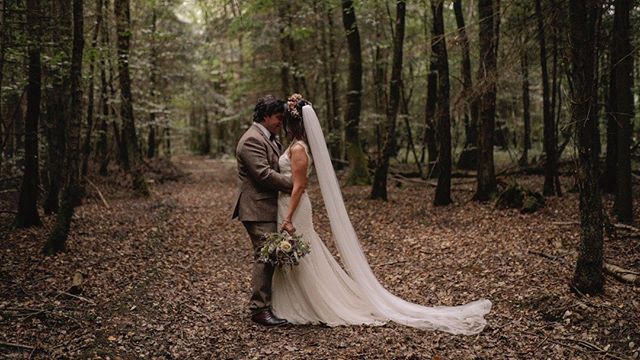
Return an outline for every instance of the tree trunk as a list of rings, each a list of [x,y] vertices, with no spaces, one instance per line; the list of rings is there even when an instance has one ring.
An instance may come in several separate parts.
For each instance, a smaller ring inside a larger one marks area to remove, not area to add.
[[[209,122],[208,111],[206,107],[201,110],[203,110],[203,115],[204,119],[203,124],[203,135],[202,133],[203,138],[201,142],[201,155],[209,155],[211,152],[211,131]]]
[[[168,121],[167,120],[163,129],[164,149],[165,156],[168,158],[171,157],[172,152],[171,143],[172,145],[171,138],[171,129],[170,125]]]
[[[543,114],[544,136],[543,141],[545,157],[545,176],[543,188],[543,194],[546,196],[552,196],[558,194],[555,186],[556,162],[556,153],[555,126],[553,122],[550,100],[549,78],[547,66],[547,54],[544,24],[541,6],[541,0],[535,0],[535,5],[537,21],[537,30],[540,49],[540,55],[542,86],[543,108]]]
[[[141,162],[132,104],[131,82],[129,70],[129,49],[131,32],[130,27],[130,5],[129,0],[115,0],[114,10],[115,8],[118,50],[118,67],[120,87],[121,107],[121,118],[123,122],[123,130],[122,139],[127,160],[125,164],[125,169],[130,172],[133,178],[133,187],[136,192],[144,196],[149,196],[150,194],[147,184],[139,164]]]
[[[93,37],[91,44],[89,74],[88,94],[87,119],[87,125],[83,148],[82,169],[82,177],[86,176],[88,169],[88,163],[91,152],[91,140],[94,123],[94,84],[95,62],[97,43],[102,21],[102,0],[96,0],[96,19]]]
[[[99,174],[102,176],[108,176],[108,165],[110,160],[108,150],[108,125],[110,118],[108,84],[106,73],[107,67],[107,62],[105,57],[109,55],[101,54],[100,63],[101,93],[101,98],[100,102],[101,106],[100,127],[98,148],[100,165]],[[101,45],[106,48],[109,46],[108,35],[104,20],[101,24]],[[108,0],[107,3],[103,4],[103,8],[108,9]]]
[[[482,89],[479,102],[479,137],[478,141],[479,157],[477,175],[477,189],[473,199],[480,201],[485,201],[493,198],[497,190],[493,153],[496,105],[497,79],[497,51],[498,37],[496,24],[500,19],[493,0],[478,0],[479,17],[485,20],[480,23],[479,39],[480,47],[480,60],[478,72],[478,82]]]
[[[330,83],[331,73],[329,57],[328,32],[329,32],[327,24],[326,17],[318,16],[316,26],[321,30],[319,31],[321,48],[320,51],[322,62],[323,75],[322,84],[324,92],[324,117],[327,122],[327,133],[326,137],[329,138],[333,132],[333,114],[331,88],[331,81]],[[313,11],[316,12],[321,11],[331,16],[330,8],[323,2],[313,2]],[[326,139],[327,144],[331,158],[334,157],[333,153],[331,141],[330,139]],[[319,10],[318,8],[318,3],[322,6]]]
[[[328,56],[329,64],[330,92],[332,116],[330,120],[332,123],[332,128],[336,130],[337,138],[335,144],[331,144],[332,148],[331,153],[333,157],[338,159],[343,157],[342,153],[344,149],[342,147],[342,124],[340,118],[340,102],[338,60],[336,56],[336,49],[334,29],[335,27],[332,10],[331,12],[332,7],[328,6],[327,12],[328,32],[328,48],[329,52]],[[368,175],[367,173],[367,184],[368,182]]]
[[[56,222],[43,251],[46,255],[51,255],[65,249],[65,245],[75,207],[79,204],[80,184],[80,133],[82,118],[82,60],[84,43],[83,20],[83,0],[73,0],[73,45],[70,72],[70,86],[71,100],[70,117],[66,133],[68,137],[65,166],[65,180],[61,208],[56,218]]]
[[[149,116],[149,131],[147,141],[147,158],[153,159],[156,155],[156,127],[155,123],[156,119],[155,113],[152,112]]]
[[[528,57],[526,49],[523,49],[521,56],[522,86],[523,115],[524,127],[523,152],[518,164],[523,167],[528,167],[528,150],[531,149],[531,131],[530,108],[529,85]]]
[[[431,52],[430,56],[429,71],[427,77],[427,94],[425,110],[425,140],[428,154],[427,173],[430,178],[438,177],[439,166],[438,165],[439,156],[438,151],[438,144],[436,130],[437,125],[436,116],[436,111],[438,99],[438,68],[439,64],[438,53],[438,43],[439,39],[436,30],[434,21],[431,28],[430,39]]]
[[[400,91],[403,55],[404,30],[405,26],[405,2],[402,0],[398,0],[397,5],[395,34],[394,38],[392,74],[391,76],[389,106],[387,112],[387,131],[383,148],[381,160],[377,165],[374,178],[371,195],[371,199],[380,199],[387,200],[387,177],[389,166],[389,161],[393,150],[393,146],[395,135],[396,120],[400,98]]]
[[[381,45],[384,41],[383,20],[382,21],[383,16],[381,8],[376,1],[375,18],[376,23],[375,30],[375,40],[373,72],[374,100],[374,108],[376,115],[385,113],[387,102],[385,91],[386,76],[387,52]],[[375,123],[378,124],[378,118],[376,117]]]
[[[52,80],[51,88],[45,98],[46,117],[45,132],[48,144],[47,151],[46,167],[49,181],[47,192],[43,205],[44,210],[46,214],[57,213],[59,209],[59,194],[64,182],[63,175],[64,160],[66,156],[66,129],[69,113],[69,75],[64,66],[55,66],[49,72],[49,76]],[[55,4],[55,16],[57,23],[54,49],[58,52],[59,63],[66,64],[70,61],[71,56],[72,30],[72,11],[68,0],[57,0]]]
[[[365,184],[369,183],[369,177],[366,160],[359,137],[359,126],[361,106],[362,86],[362,59],[360,39],[354,7],[351,0],[342,0],[343,18],[343,23],[347,39],[349,51],[349,73],[347,97],[347,105],[345,115],[345,135],[347,146],[347,156],[349,163],[348,178],[347,183],[352,185],[357,184]]]
[[[444,32],[443,5],[444,0],[431,0],[431,6],[434,22],[434,34],[437,38],[437,42],[435,47],[437,60],[437,70],[438,82],[437,103],[435,111],[435,122],[437,126],[438,146],[439,161],[437,162],[438,170],[438,180],[435,192],[434,205],[447,205],[452,202],[451,195],[451,169],[452,165],[451,156],[450,110],[449,107],[449,78],[448,57]]]
[[[594,58],[595,49],[594,44],[595,39],[594,32],[597,14],[600,10],[600,0],[570,0],[570,34],[572,73],[571,116],[575,127],[578,151],[578,159],[577,180],[580,193],[581,244],[574,276],[571,287],[583,294],[599,294],[603,292],[603,285],[604,279],[602,269],[603,257],[603,217],[602,204],[598,184],[598,160],[595,156],[594,146],[594,136],[596,124],[589,115],[593,108]]]
[[[157,11],[154,3],[152,11],[151,35],[150,54],[151,52],[150,61],[150,96],[153,104],[149,116],[149,122],[148,126],[149,128],[147,148],[147,158],[153,158],[156,156],[156,130],[157,126],[156,121],[156,116],[157,98],[156,94],[157,84],[157,63],[158,59],[157,52],[156,34],[157,20]]]
[[[14,223],[16,227],[23,228],[42,225],[37,206],[39,192],[38,135],[38,124],[40,112],[41,90],[41,53],[39,33],[40,9],[39,0],[27,0],[27,26],[29,39],[28,52],[28,69],[27,112],[25,120],[25,136],[24,149],[25,153],[24,171],[19,200],[18,211]]]
[[[559,42],[558,35],[560,28],[558,21],[559,16],[554,16],[553,19],[551,42],[552,40],[552,60],[551,89],[552,87],[550,106],[550,122],[552,125],[553,136],[552,147],[554,155],[553,170],[553,179],[555,190],[555,194],[558,196],[562,196],[561,184],[559,175],[558,164],[560,159],[560,155],[558,151],[558,141],[559,137],[558,133],[559,125],[559,121],[557,121],[556,106],[560,101],[560,80],[558,76],[558,70],[559,62],[558,58],[559,52]],[[551,0],[551,11],[555,12],[558,11],[557,5],[555,0]],[[557,109],[559,114],[560,109]]]
[[[605,120],[606,118],[608,91],[608,83],[607,74],[608,74],[605,57],[606,59],[605,49],[600,49],[599,42],[597,47],[598,55],[595,60],[594,69],[594,84],[595,82],[594,91],[595,107],[594,114],[597,124],[596,128],[595,141],[596,141],[595,148],[599,159],[602,152],[601,132],[600,127],[600,121],[602,104],[605,104]],[[600,29],[597,29],[596,34],[600,33]],[[602,93],[602,101],[600,99]]]
[[[600,183],[604,192],[611,194],[615,194],[617,188],[616,184],[617,164],[618,135],[617,112],[617,100],[615,68],[616,63],[612,60],[614,48],[613,41],[616,41],[617,36],[612,36],[612,42],[610,52],[609,85],[608,98],[605,106],[605,110],[607,122],[606,135],[607,140],[606,149],[605,170],[600,179]]]
[[[617,141],[616,191],[614,205],[614,211],[619,221],[629,224],[633,219],[633,197],[631,177],[631,156],[630,151],[632,132],[632,123],[634,116],[633,83],[633,63],[632,48],[630,38],[630,12],[632,5],[630,0],[616,0],[612,41],[612,75],[615,79],[615,91],[616,97],[614,118],[616,127]]]
[[[465,135],[465,143],[457,164],[459,168],[469,170],[477,168],[478,154],[477,144],[478,138],[478,103],[477,98],[473,93],[473,89],[469,42],[463,15],[461,0],[454,0],[454,9],[462,53],[461,72],[463,83],[463,96],[467,105],[467,109],[464,113]]]
[[[6,48],[6,40],[8,29],[6,22],[6,10],[7,6],[6,1],[3,0],[0,9],[0,29],[2,29],[0,36],[0,168],[2,165],[2,161],[4,158],[6,141],[5,143],[5,134],[10,134],[5,123],[3,101],[3,93],[2,88],[4,77],[4,67]]]
[[[108,103],[109,99],[107,91],[107,87],[106,72],[104,68],[105,64],[101,59],[101,71],[100,69],[101,77],[101,107],[100,126],[98,147],[100,167],[99,172],[100,176],[107,176],[108,174],[109,155],[108,150],[108,124],[110,116],[109,107]]]
[[[326,117],[328,130],[327,143],[331,157],[335,159],[340,159],[342,155],[341,145],[342,141],[341,137],[342,131],[339,114],[338,80],[334,30],[333,7],[325,2],[321,2],[322,10],[325,16],[320,18],[322,29],[320,32],[321,37],[324,79]]]
[[[16,105],[16,111],[14,112],[13,121],[14,149],[16,152],[20,149],[23,149],[25,145],[26,118],[25,101],[25,96],[19,96]],[[26,93],[28,93],[28,84]]]
[[[616,167],[618,162],[617,157],[617,150],[618,146],[617,142],[618,138],[618,126],[614,115],[613,108],[608,106],[606,111],[607,115],[607,131],[606,135],[607,139],[607,149],[605,161],[605,170],[601,177],[601,183],[603,191],[610,194],[615,194],[617,189],[616,182],[616,177],[617,171]],[[610,81],[610,88],[614,89],[615,84],[613,78]],[[609,102],[611,102],[613,96],[609,94]]]
[[[281,61],[280,69],[281,85],[281,91],[285,98],[288,97],[291,92],[291,88],[289,80],[290,76],[290,55],[288,49],[288,34],[290,30],[288,26],[289,21],[287,21],[288,13],[291,10],[288,6],[288,2],[279,2],[278,8],[279,14],[279,22]]]

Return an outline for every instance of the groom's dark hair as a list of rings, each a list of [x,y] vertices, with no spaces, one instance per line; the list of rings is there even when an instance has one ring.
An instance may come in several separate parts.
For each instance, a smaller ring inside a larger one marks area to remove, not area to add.
[[[278,99],[271,95],[265,95],[264,97],[260,98],[254,108],[253,121],[259,123],[263,122],[264,118],[276,114],[280,114],[284,113],[284,107],[285,101]]]

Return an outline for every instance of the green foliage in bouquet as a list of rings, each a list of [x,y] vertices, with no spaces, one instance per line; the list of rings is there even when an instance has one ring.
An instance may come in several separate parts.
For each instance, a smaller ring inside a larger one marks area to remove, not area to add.
[[[265,242],[260,251],[260,255],[258,261],[265,263],[269,263],[275,266],[281,267],[295,265],[299,263],[301,257],[309,253],[310,249],[309,245],[302,240],[302,236],[297,234],[291,235],[286,232],[279,233],[277,232],[265,234]]]

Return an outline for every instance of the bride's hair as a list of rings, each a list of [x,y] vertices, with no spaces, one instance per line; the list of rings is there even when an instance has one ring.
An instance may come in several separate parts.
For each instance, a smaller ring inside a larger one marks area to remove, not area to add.
[[[311,103],[303,98],[301,94],[295,93],[287,99],[286,109],[284,119],[284,128],[286,133],[291,135],[294,140],[300,140],[307,141],[307,137],[304,128],[302,113],[302,107]]]

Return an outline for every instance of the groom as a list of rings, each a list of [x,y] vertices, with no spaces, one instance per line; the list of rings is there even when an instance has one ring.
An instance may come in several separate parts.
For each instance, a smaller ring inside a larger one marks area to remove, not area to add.
[[[282,124],[284,109],[284,101],[276,99],[271,94],[260,99],[255,107],[253,117],[253,125],[241,136],[236,149],[236,154],[239,178],[239,189],[236,199],[232,218],[238,218],[244,225],[252,241],[254,260],[252,275],[252,293],[250,307],[253,321],[266,326],[278,326],[288,323],[283,319],[278,318],[271,312],[271,288],[274,269],[272,265],[256,261],[260,250],[264,243],[264,233],[277,232],[277,207],[278,191],[291,192],[292,182],[290,178],[279,174],[278,160],[282,150],[282,146],[275,137]]]

